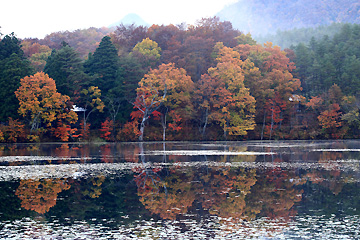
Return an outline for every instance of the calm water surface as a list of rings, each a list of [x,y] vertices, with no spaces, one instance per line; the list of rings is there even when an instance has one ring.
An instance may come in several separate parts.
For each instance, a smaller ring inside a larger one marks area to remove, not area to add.
[[[0,145],[0,239],[7,239],[360,239],[360,141],[305,141],[263,142],[251,141],[247,142],[233,142],[189,143],[185,142],[165,143],[72,144]]]

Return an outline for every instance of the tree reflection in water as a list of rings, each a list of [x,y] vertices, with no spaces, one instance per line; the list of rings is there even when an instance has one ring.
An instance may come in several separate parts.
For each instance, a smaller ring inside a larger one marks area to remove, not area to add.
[[[277,236],[293,226],[300,219],[306,219],[310,216],[321,216],[321,220],[325,223],[328,216],[335,216],[340,222],[343,216],[359,216],[358,163],[352,159],[360,159],[357,144],[354,151],[349,151],[350,147],[337,142],[336,145],[314,145],[285,149],[282,144],[274,143],[261,150],[255,142],[250,148],[245,144],[209,144],[165,143],[146,143],[104,144],[100,146],[76,144],[72,145],[57,145],[55,149],[42,144],[39,149],[46,148],[59,158],[41,158],[34,160],[25,156],[39,156],[41,151],[24,145],[19,151],[5,146],[3,151],[8,155],[21,156],[17,158],[3,157],[3,177],[6,170],[19,170],[19,175],[9,173],[15,178],[0,183],[0,197],[4,202],[0,207],[1,216],[5,222],[8,219],[21,219],[28,216],[42,216],[44,221],[59,220],[60,224],[72,224],[80,221],[88,225],[95,224],[101,227],[105,225],[115,231],[120,227],[127,231],[135,225],[139,234],[149,233],[148,225],[152,224],[154,235],[160,228],[172,235],[174,228],[198,239],[199,235],[191,235],[197,229],[204,231],[207,238],[223,237],[227,238],[229,234],[244,233],[255,234],[266,229],[263,236]],[[63,167],[82,174],[71,177],[45,178],[29,180],[26,171],[37,169],[47,172],[55,166],[57,170]],[[256,153],[270,152],[275,154],[265,156],[260,154],[231,155],[226,152]],[[6,208],[19,209],[16,215]],[[211,155],[218,150],[220,155]]]
[[[146,162],[144,151],[142,143],[139,143],[140,151],[139,157],[143,167],[132,169],[136,174],[134,178],[138,188],[138,195],[142,203],[150,212],[159,216],[163,219],[167,219],[174,220],[186,214],[207,214],[225,219],[244,220],[251,220],[258,216],[264,216],[273,219],[279,218],[289,220],[290,217],[296,215],[296,211],[293,207],[295,203],[301,201],[302,191],[295,188],[295,184],[301,181],[296,179],[295,171],[283,170],[279,168],[264,170],[249,168],[241,168],[229,166],[213,167],[188,167],[184,168],[171,166],[166,172],[164,167],[160,167],[150,161]],[[222,161],[232,161],[228,158],[222,158]],[[163,161],[167,159],[164,150]],[[239,161],[238,156],[234,160]]]
[[[61,192],[70,188],[70,185],[66,184],[66,180],[58,179],[43,179],[39,180],[21,180],[20,184],[15,193],[21,200],[21,206],[26,209],[35,211],[38,213],[43,214],[49,211],[51,207],[56,206],[57,195]]]

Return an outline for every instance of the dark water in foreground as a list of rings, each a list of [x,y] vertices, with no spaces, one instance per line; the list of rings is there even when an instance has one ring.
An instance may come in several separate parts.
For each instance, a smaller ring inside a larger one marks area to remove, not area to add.
[[[180,142],[175,143],[73,144],[6,145],[0,146],[0,239],[360,239],[360,141],[307,141],[261,142],[247,142],[192,143]]]

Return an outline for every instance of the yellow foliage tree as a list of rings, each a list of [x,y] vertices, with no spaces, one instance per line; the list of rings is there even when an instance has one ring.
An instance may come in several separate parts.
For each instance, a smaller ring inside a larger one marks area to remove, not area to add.
[[[138,52],[147,57],[153,58],[157,60],[161,59],[160,58],[160,55],[161,49],[156,42],[151,40],[148,38],[144,39],[142,41],[135,45],[134,49],[133,47],[133,52]]]
[[[102,113],[105,106],[101,99],[101,91],[98,87],[94,86],[91,86],[87,89],[83,89],[81,92],[80,103],[83,107],[85,111],[83,111],[83,132],[85,133],[87,130],[87,122],[90,115],[92,113],[97,110]]]
[[[240,54],[232,49],[224,46],[220,43],[215,46],[215,51],[217,54],[217,58],[218,64],[213,68],[208,69],[209,76],[220,83],[219,94],[221,89],[227,93],[222,101],[218,101],[218,104],[214,104],[212,112],[209,117],[220,123],[223,129],[225,139],[229,133],[229,135],[246,135],[248,130],[253,130],[255,126],[254,115],[255,117],[255,98],[250,95],[249,89],[245,87],[244,80],[244,71],[243,69],[244,63],[240,58]]]

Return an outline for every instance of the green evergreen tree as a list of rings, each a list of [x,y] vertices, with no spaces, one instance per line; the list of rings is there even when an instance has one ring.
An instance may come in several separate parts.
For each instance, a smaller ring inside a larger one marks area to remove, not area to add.
[[[309,65],[311,65],[313,61],[312,56],[312,55],[309,49],[305,44],[301,43],[295,47],[296,54],[296,77],[298,77],[302,82],[302,86],[305,92],[309,94],[311,87],[311,83],[308,83],[307,78],[310,74],[310,70]]]
[[[297,76],[302,80],[304,92],[303,95],[308,96],[315,96],[327,92],[329,88],[335,84],[341,88],[345,95],[358,95],[360,88],[359,74],[360,54],[360,25],[356,24],[344,24],[340,31],[331,38],[325,35],[321,40],[316,40],[313,36],[307,47],[305,44],[301,43],[294,47],[293,48],[296,56],[295,61]]]
[[[360,58],[358,58],[354,55],[350,56],[346,56],[346,57],[343,64],[343,72],[341,76],[341,80],[339,80],[343,83],[341,85],[344,92],[351,93],[355,94],[360,92]]]
[[[7,35],[1,40],[0,49],[0,60],[3,60],[10,57],[12,54],[16,54],[17,55],[23,59],[24,58],[24,54],[22,50],[20,45],[21,41],[18,39],[16,37],[14,33]]]
[[[104,117],[104,113],[94,113],[93,119],[100,118],[104,119],[109,116],[114,122],[117,121],[123,123],[128,122],[133,106],[129,103],[133,102],[136,96],[136,88],[138,87],[138,83],[144,75],[146,71],[137,58],[132,56],[124,56],[120,59],[117,54],[117,50],[111,41],[110,37],[106,36],[102,40],[99,46],[93,54],[89,54],[89,58],[84,65],[87,73],[93,76],[93,80],[92,85],[97,86],[102,90],[102,98],[105,104],[105,111],[109,115]]]
[[[122,123],[124,123],[129,120],[130,114],[133,110],[133,106],[131,103],[135,102],[136,95],[136,91],[139,82],[143,77],[146,72],[147,68],[143,68],[141,64],[137,58],[132,56],[127,56],[120,59],[120,67],[118,71],[118,79],[117,84],[113,86],[113,88],[109,90],[105,97],[104,101],[107,109],[110,113],[111,117],[114,121],[116,120]]]
[[[7,121],[9,117],[18,118],[18,114],[17,111],[19,107],[19,103],[14,93],[20,85],[20,79],[24,77],[33,73],[30,63],[27,59],[25,59],[23,51],[21,49],[20,42],[13,33],[12,35],[7,35],[1,40],[0,45],[0,98],[2,99],[2,103],[0,106],[0,121]]]
[[[64,43],[62,48],[59,51],[53,50],[46,63],[44,70],[49,76],[55,80],[57,89],[61,94],[67,95],[71,97],[78,95],[81,90],[82,86],[89,84],[90,78],[84,71],[83,62],[78,55],[78,54],[73,48],[68,45]]]
[[[110,36],[106,36],[102,38],[99,46],[93,54],[89,54],[89,58],[84,64],[86,72],[87,73],[95,77],[94,81],[91,85],[97,86],[101,89],[102,93],[106,95],[109,90],[114,87],[118,78],[119,58],[117,54],[117,50],[111,41]]]

